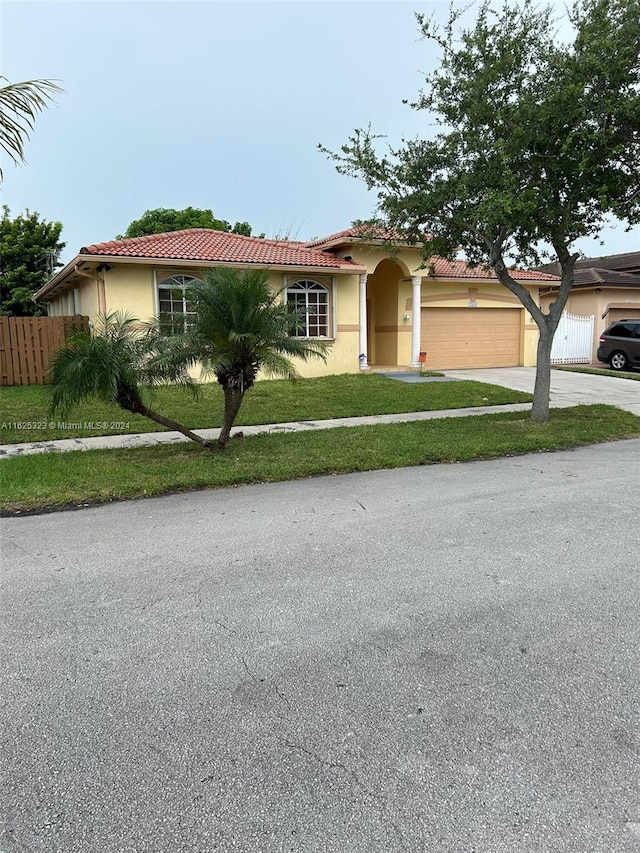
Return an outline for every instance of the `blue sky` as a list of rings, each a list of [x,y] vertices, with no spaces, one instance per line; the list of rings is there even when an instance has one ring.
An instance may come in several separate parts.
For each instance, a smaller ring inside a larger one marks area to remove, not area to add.
[[[419,39],[413,11],[445,17],[448,3],[370,2],[215,2],[199,0],[37,2],[4,0],[1,13],[2,74],[10,79],[57,78],[66,91],[54,106],[41,115],[26,150],[28,165],[17,168],[4,160],[3,201],[15,215],[27,208],[64,225],[65,261],[74,256],[81,246],[114,238],[148,208],[192,206],[211,209],[218,218],[249,221],[255,233],[309,239],[331,233],[371,214],[376,200],[359,181],[339,175],[317,148],[318,142],[337,150],[356,127],[371,126],[394,141],[432,132],[428,116],[401,103],[414,97],[435,60],[433,49]],[[620,224],[603,233],[604,246],[583,240],[577,247],[592,255],[640,249],[640,227],[627,234]]]

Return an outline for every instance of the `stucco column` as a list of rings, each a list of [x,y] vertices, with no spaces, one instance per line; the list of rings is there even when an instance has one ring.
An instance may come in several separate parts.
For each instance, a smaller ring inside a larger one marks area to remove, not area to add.
[[[367,303],[366,299],[367,295],[367,274],[364,273],[359,276],[359,353],[360,369],[364,370],[368,369],[367,336]]]
[[[421,341],[421,292],[422,276],[412,276],[412,331],[411,354],[411,367],[420,367],[419,357]]]

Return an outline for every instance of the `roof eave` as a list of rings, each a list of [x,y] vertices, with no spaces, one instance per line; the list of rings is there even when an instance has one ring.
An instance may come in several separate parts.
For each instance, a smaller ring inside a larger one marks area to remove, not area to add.
[[[81,263],[94,262],[95,256],[84,254],[78,254],[70,261],[51,279],[39,290],[32,297],[33,301],[36,302],[41,300],[54,289],[58,287],[68,275],[75,271],[75,267]]]
[[[367,271],[365,267],[357,264],[331,266],[300,264],[293,263],[289,264],[278,264],[266,262],[244,261],[240,262],[207,260],[174,257],[170,258],[142,257],[115,255],[92,255],[83,257],[88,257],[97,262],[118,263],[127,263],[144,264],[158,266],[175,266],[179,265],[197,267],[224,267],[237,268],[258,267],[275,271],[288,271],[296,269],[321,273],[359,274]]]
[[[579,284],[575,284],[571,287],[571,291],[579,290],[598,289],[622,289],[635,290],[640,287],[640,276],[637,284],[629,282],[625,283],[601,282],[592,282]],[[560,286],[560,283],[556,284],[552,282],[547,282],[547,291],[558,290]]]
[[[276,272],[290,272],[294,270],[298,270],[310,273],[329,275],[335,274],[344,275],[366,273],[366,267],[357,264],[329,266],[318,266],[298,264],[276,264],[260,262],[234,262],[216,261],[182,258],[169,258],[137,257],[103,254],[79,254],[66,265],[45,285],[33,296],[33,301],[40,301],[62,284],[67,276],[74,272],[76,265],[83,263],[108,263],[112,264],[121,263],[160,266],[184,266],[202,268],[225,267],[244,269],[250,267],[258,267]]]
[[[335,247],[355,245],[378,246],[396,245],[400,248],[422,248],[425,244],[421,242],[410,243],[408,240],[399,240],[361,237],[356,235],[348,237],[342,236],[318,243],[311,241],[305,244],[306,247],[317,251],[324,251]]]
[[[482,284],[490,284],[503,286],[499,279],[495,277],[466,276],[458,274],[435,273],[423,275],[424,279],[435,281],[445,280],[449,282],[454,282],[465,283],[476,282]],[[515,279],[519,284],[535,286],[539,287],[543,285],[548,285],[553,283],[548,280],[530,279],[519,279]]]

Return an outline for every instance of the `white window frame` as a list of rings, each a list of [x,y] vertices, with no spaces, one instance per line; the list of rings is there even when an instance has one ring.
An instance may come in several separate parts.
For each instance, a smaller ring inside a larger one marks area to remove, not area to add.
[[[305,306],[307,313],[306,327],[304,334],[296,334],[295,337],[306,338],[312,338],[322,340],[333,340],[335,337],[335,281],[332,277],[330,280],[324,280],[319,277],[302,273],[296,276],[289,276],[285,277],[285,287],[284,298],[286,303],[289,304],[289,293],[296,285],[304,283],[315,285],[323,290],[326,295],[326,335],[308,335],[308,300],[305,300]],[[298,289],[297,293],[305,292],[304,290]],[[308,289],[313,292],[312,288]]]
[[[180,312],[164,312],[175,318],[180,314],[184,319],[183,328],[186,332],[187,317],[194,316],[194,312],[187,310],[186,290],[188,286],[185,282],[186,279],[197,281],[201,280],[191,272],[179,271],[154,270],[154,287],[155,293],[156,315],[159,318],[161,314],[160,303],[161,300],[160,295],[162,290],[171,290],[182,289],[182,306],[183,310]],[[167,283],[173,279],[182,279],[182,281],[177,281],[172,285],[167,285]]]

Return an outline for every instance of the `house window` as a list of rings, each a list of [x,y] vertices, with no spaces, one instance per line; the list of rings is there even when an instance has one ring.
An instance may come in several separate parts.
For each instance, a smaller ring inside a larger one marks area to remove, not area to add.
[[[160,326],[163,331],[174,334],[186,331],[195,316],[192,305],[188,297],[188,290],[190,283],[196,280],[193,276],[181,274],[175,274],[158,282],[158,294]]]
[[[288,286],[286,292],[287,303],[298,315],[301,319],[300,327],[293,334],[298,337],[306,337],[323,338],[330,337],[329,308],[329,291],[324,285],[312,280],[298,280]]]

